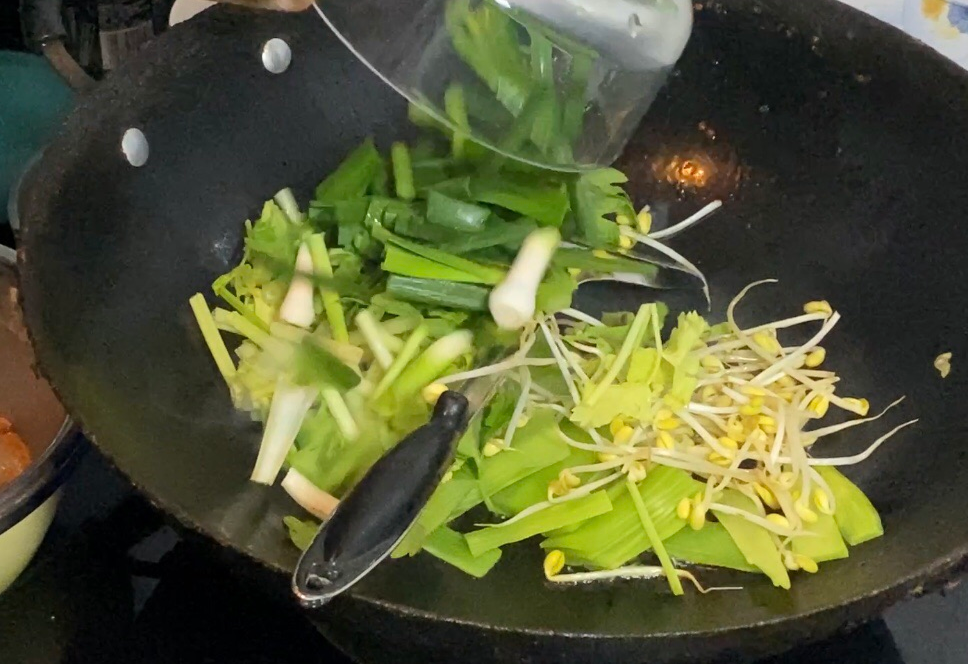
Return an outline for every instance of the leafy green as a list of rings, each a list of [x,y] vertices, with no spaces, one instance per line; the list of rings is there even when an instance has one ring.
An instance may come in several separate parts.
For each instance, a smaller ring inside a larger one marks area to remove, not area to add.
[[[366,194],[371,185],[385,177],[385,167],[383,159],[375,147],[371,138],[367,139],[364,143],[350,153],[336,169],[318,185],[315,191],[316,202],[328,205],[360,197]]]
[[[407,240],[392,233],[381,227],[376,227],[371,230],[375,238],[386,244],[391,244],[436,263],[473,276],[479,283],[492,285],[501,282],[507,270],[501,268],[482,265],[438,249]]]
[[[627,177],[617,169],[607,168],[582,173],[571,187],[574,211],[578,230],[585,244],[594,248],[603,248],[614,247],[618,245],[620,235],[619,228],[613,220],[608,219],[607,215],[623,215],[634,219],[635,213],[628,195],[620,185],[627,183]]]
[[[486,496],[491,496],[535,472],[568,457],[569,448],[560,437],[554,413],[546,410],[535,414],[525,426],[518,429],[514,437],[512,449],[482,460],[479,469],[479,482],[482,494]]]
[[[848,557],[848,550],[834,517],[829,515],[819,513],[817,522],[812,524],[804,524],[805,536],[794,538],[791,543],[792,551],[797,554],[804,555],[819,563]]]
[[[624,383],[608,386],[600,398],[592,405],[584,401],[574,408],[571,417],[572,421],[584,428],[597,428],[608,424],[617,417],[621,416],[642,421],[651,421],[655,400],[652,389],[648,385],[635,383]]]
[[[262,214],[255,224],[247,224],[245,243],[247,255],[253,259],[263,258],[290,268],[294,263],[299,244],[303,233],[303,228],[291,222],[279,207],[272,201],[267,201],[263,207]]]
[[[565,183],[551,178],[516,175],[481,173],[471,178],[471,193],[474,200],[499,206],[516,213],[535,220],[539,226],[560,227],[570,207],[568,192]]]
[[[303,520],[293,516],[285,516],[283,521],[288,530],[289,538],[297,548],[301,551],[307,550],[314,539],[319,529],[319,525],[316,521],[310,520]]]

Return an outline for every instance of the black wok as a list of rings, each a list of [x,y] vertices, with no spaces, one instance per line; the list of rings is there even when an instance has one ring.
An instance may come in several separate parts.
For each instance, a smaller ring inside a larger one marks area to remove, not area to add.
[[[630,173],[637,202],[668,203],[674,219],[715,197],[727,198],[723,213],[677,243],[711,278],[715,314],[748,281],[777,276],[783,285],[751,295],[745,316],[772,315],[822,296],[831,299],[846,318],[827,349],[847,381],[843,392],[868,396],[877,407],[907,393],[900,416],[919,416],[922,421],[851,472],[883,513],[887,535],[811,577],[799,576],[791,593],[773,589],[763,577],[705,577],[712,582],[743,583],[744,591],[672,598],[656,584],[633,583],[555,591],[544,586],[534,546],[512,547],[492,575],[477,582],[427,557],[390,563],[315,618],[339,645],[362,659],[400,662],[509,661],[552,662],[702,660],[763,654],[867,618],[899,599],[943,586],[963,571],[968,560],[968,443],[965,386],[968,233],[962,230],[968,194],[968,79],[959,68],[885,26],[831,1],[739,0],[702,6],[687,54],[619,164]],[[297,559],[280,521],[294,509],[283,493],[247,483],[259,431],[235,412],[195,328],[186,299],[239,260],[242,222],[281,186],[292,185],[302,196],[355,145],[371,133],[385,145],[405,131],[405,105],[346,51],[314,15],[261,15],[216,8],[173,30],[85,96],[28,180],[21,202],[25,232],[20,256],[26,314],[44,371],[98,446],[156,503],[186,524],[274,572],[279,589]],[[265,72],[258,57],[262,43],[279,36],[293,46],[293,66],[281,76]],[[144,130],[152,150],[146,167],[134,169],[120,155],[121,134],[131,126]],[[669,183],[682,171],[666,168],[674,156],[693,158],[706,172],[706,181]],[[943,381],[931,364],[940,352],[953,351],[954,372]],[[861,437],[836,441],[829,451],[860,450],[873,437],[870,430]]]

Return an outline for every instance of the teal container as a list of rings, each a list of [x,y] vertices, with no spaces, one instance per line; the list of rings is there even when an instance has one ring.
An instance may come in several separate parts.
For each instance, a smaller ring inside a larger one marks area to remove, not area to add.
[[[12,187],[29,161],[49,140],[73,105],[73,92],[42,56],[9,51],[0,51],[0,224],[8,223],[8,198]]]

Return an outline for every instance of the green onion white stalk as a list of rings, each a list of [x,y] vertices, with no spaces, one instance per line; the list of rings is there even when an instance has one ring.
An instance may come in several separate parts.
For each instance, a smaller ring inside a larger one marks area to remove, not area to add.
[[[502,282],[493,289],[489,297],[489,311],[499,327],[510,330],[522,328],[534,319],[537,291],[561,238],[560,234],[556,228],[543,228],[532,232],[526,239]]]

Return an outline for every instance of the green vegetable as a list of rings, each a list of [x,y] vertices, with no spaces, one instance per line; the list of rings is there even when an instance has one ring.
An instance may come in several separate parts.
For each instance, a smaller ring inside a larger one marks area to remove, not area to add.
[[[465,283],[484,283],[477,274],[467,272],[442,264],[392,245],[388,244],[384,260],[381,266],[385,272],[406,277],[447,281]]]
[[[237,371],[221,336],[203,295],[199,293],[191,297],[189,302],[205,342],[219,370],[226,382],[230,381]]]
[[[473,336],[469,331],[460,330],[437,340],[410,363],[391,386],[387,394],[395,405],[415,395],[422,389],[443,374],[446,369],[459,357],[470,351],[472,347]]]
[[[424,545],[424,550],[445,562],[476,578],[482,578],[495,566],[501,557],[501,551],[497,549],[492,549],[478,556],[474,555],[469,548],[463,536],[451,529],[442,527],[437,529],[429,536]]]
[[[324,308],[333,338],[337,341],[348,342],[348,334],[343,310],[338,292],[324,288],[320,288],[320,294],[324,304]],[[333,278],[333,271],[323,234],[312,234],[307,240],[307,244],[312,256],[314,272],[325,277]]]
[[[562,549],[570,560],[579,559],[594,567],[605,569],[615,569],[632,560],[651,548],[651,542],[641,526],[641,519],[630,495],[622,489],[612,496],[613,511],[589,520],[570,533],[556,534],[541,544],[543,549]],[[659,539],[666,540],[685,526],[685,522],[676,516],[676,507],[683,498],[693,495],[702,488],[702,484],[692,479],[688,472],[661,466],[653,468],[637,488],[652,521]]]
[[[411,162],[409,149],[405,143],[399,142],[394,142],[391,148],[391,160],[393,172],[396,194],[400,198],[406,200],[413,200],[416,194],[413,175],[413,170]]]
[[[474,276],[478,283],[491,284],[497,284],[504,278],[505,270],[489,266],[485,266],[438,249],[407,240],[378,227],[373,229],[373,236],[385,243],[394,245],[411,253],[452,269]]]
[[[618,245],[620,233],[614,221],[605,217],[608,215],[624,215],[631,219],[636,216],[628,195],[620,185],[627,183],[627,177],[618,170],[607,168],[583,173],[571,187],[571,192],[578,231],[587,245],[596,248],[614,247]]]
[[[537,471],[491,496],[491,502],[499,514],[510,516],[514,515],[531,506],[546,500],[549,483],[557,479],[563,470],[577,466],[594,463],[596,459],[595,453],[575,448],[570,448],[569,456],[559,462]]]
[[[361,379],[358,374],[331,353],[308,336],[298,346],[294,363],[295,367],[294,380],[297,385],[312,385],[333,387],[342,391],[346,391],[358,385]]]
[[[470,551],[476,556],[508,544],[526,539],[542,533],[581,522],[609,511],[612,505],[605,491],[598,491],[585,496],[553,505],[533,514],[524,517],[514,522],[474,531],[465,535]]]
[[[445,92],[444,97],[445,112],[456,128],[452,136],[452,152],[455,158],[461,159],[465,156],[465,145],[471,131],[463,87],[457,84],[451,84]]]
[[[363,196],[384,167],[382,158],[376,149],[371,139],[367,139],[363,144],[356,149],[324,180],[317,187],[315,191],[315,199],[317,203],[329,205]]]
[[[608,254],[604,257],[595,253],[591,250],[579,248],[560,248],[553,259],[553,265],[564,268],[577,269],[587,272],[602,274],[623,273],[636,274],[648,277],[654,277],[659,269],[651,263],[630,259],[617,254]]]
[[[570,207],[568,192],[565,183],[548,178],[536,178],[523,175],[481,174],[471,178],[471,193],[474,200],[499,206],[534,220],[541,226],[560,227]]]
[[[818,522],[811,524],[804,524],[805,536],[793,538],[791,545],[792,551],[796,554],[804,555],[819,563],[848,557],[848,550],[836,522],[834,516],[818,513]]]
[[[866,495],[837,469],[831,466],[819,466],[815,468],[830,488],[836,502],[835,520],[844,538],[849,545],[854,546],[882,536],[884,532],[880,516]]]
[[[664,542],[667,553],[673,558],[688,563],[733,569],[746,572],[760,572],[758,568],[748,562],[722,523],[707,522],[699,531],[686,527]]]
[[[485,222],[491,214],[489,209],[470,203],[457,200],[435,190],[429,192],[427,203],[427,221],[461,233],[475,233],[483,230]]]
[[[438,307],[445,307],[469,311],[486,311],[489,289],[477,285],[434,279],[424,279],[394,275],[387,280],[387,293],[393,297],[410,302]]]
[[[512,248],[517,249],[528,235],[538,227],[533,219],[521,218],[513,222],[507,222],[492,215],[487,221],[481,231],[473,234],[466,234],[441,243],[438,248],[449,253],[463,255],[475,251],[495,247]]]
[[[247,224],[245,243],[246,254],[254,261],[261,259],[265,265],[275,269],[290,269],[294,262],[304,228],[299,225],[292,223],[282,210],[272,201],[266,201],[260,218],[253,224]]]
[[[626,487],[634,504],[644,530],[649,540],[651,547],[660,561],[674,595],[682,595],[684,591],[680,579],[673,563],[663,545],[662,539],[657,531],[641,496],[635,484],[631,479],[626,479]]]
[[[533,416],[527,424],[516,432],[511,449],[481,461],[479,471],[479,482],[483,496],[491,496],[541,469],[556,463],[569,455],[569,448],[559,436],[555,415],[550,411],[541,411]]]
[[[289,538],[297,548],[301,551],[307,550],[315,537],[319,529],[318,522],[311,520],[302,520],[294,516],[285,516],[283,521],[288,530]]]
[[[378,399],[388,390],[420,350],[420,346],[428,338],[429,330],[425,324],[421,324],[411,333],[400,352],[395,357],[393,362],[377,385],[372,395],[372,399]]]
[[[415,523],[393,553],[393,557],[401,557],[407,555],[416,555],[429,535],[445,524],[463,514],[483,501],[477,480],[470,468],[465,466],[453,474],[450,480],[439,485]]]
[[[790,589],[790,579],[779,552],[769,532],[764,528],[740,516],[727,514],[713,510],[716,516],[729,533],[735,543],[749,563],[755,566],[770,578],[774,585],[786,589]],[[725,491],[718,501],[724,505],[755,513],[755,505],[752,500],[737,491],[730,489]]]

